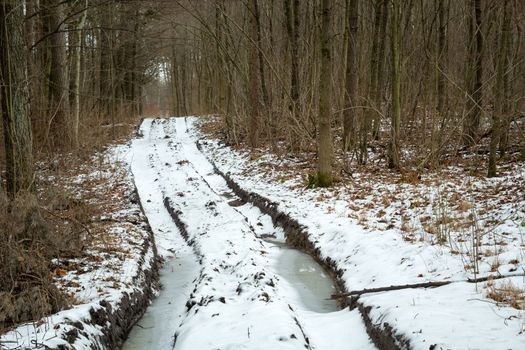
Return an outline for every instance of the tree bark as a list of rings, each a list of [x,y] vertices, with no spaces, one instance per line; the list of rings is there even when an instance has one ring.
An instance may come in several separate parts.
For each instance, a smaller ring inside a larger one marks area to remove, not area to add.
[[[400,128],[401,100],[400,102],[400,57],[399,48],[400,44],[399,35],[400,11],[400,0],[392,0],[391,40],[392,88],[392,106],[391,129],[391,137],[389,149],[389,167],[395,169],[399,169],[400,165],[400,142],[399,138]]]
[[[319,186],[324,187],[330,186],[333,180],[332,175],[332,148],[331,125],[331,98],[332,94],[331,79],[331,39],[332,5],[332,0],[322,0],[321,7],[321,33],[320,44],[321,60],[319,88],[319,105],[318,128],[318,176],[317,180]]]
[[[343,123],[343,145],[344,153],[355,147],[355,143],[356,132],[355,128],[357,111],[358,85],[358,42],[357,38],[358,32],[358,20],[359,8],[358,6],[359,0],[346,0],[347,21],[346,25],[347,31],[347,45],[346,78],[345,82],[346,98]],[[361,131],[366,132],[366,128]]]
[[[372,128],[372,134],[375,135],[375,125],[372,124],[378,114],[375,109],[380,109],[377,98],[378,92],[377,82],[378,76],[378,65],[380,60],[379,53],[379,45],[385,40],[379,36],[380,32],[382,17],[383,3],[387,0],[376,0],[373,5],[374,9],[374,22],[372,35],[372,44],[370,56],[370,70],[368,87],[367,88],[368,108],[365,112],[365,119],[366,129],[369,130]],[[364,142],[368,143],[368,139]],[[363,161],[366,162],[366,157]]]
[[[469,52],[469,62],[473,62],[469,76],[467,104],[467,116],[464,123],[463,140],[466,146],[472,145],[478,140],[481,114],[482,101],[483,95],[482,86],[483,66],[482,68],[483,54],[483,37],[481,25],[482,8],[480,0],[471,0],[471,16],[473,16],[473,21],[471,18]]]
[[[446,114],[446,81],[445,70],[447,38],[446,32],[447,26],[445,0],[437,0],[437,4],[438,20],[437,24],[438,28],[437,63],[436,76],[437,74],[437,96],[436,115],[433,116],[432,120],[430,160],[432,167],[436,167],[439,160],[439,156],[441,145],[441,135],[442,131],[440,126],[447,117]]]
[[[379,25],[379,33],[378,38],[379,40],[377,52],[377,60],[375,69],[377,74],[374,86],[373,95],[373,102],[376,109],[381,110],[382,101],[382,88],[384,81],[384,75],[386,41],[387,31],[389,0],[379,0],[380,13],[379,16],[380,20]],[[380,132],[381,115],[376,111],[372,126],[374,140],[378,140]]]
[[[66,148],[71,146],[71,130],[68,69],[67,50],[65,36],[64,32],[61,32],[63,24],[63,8],[64,4],[59,0],[45,0],[45,11],[49,24],[50,36],[49,41],[51,56],[51,63],[49,79],[49,97],[50,119],[49,123],[51,139],[53,148]]]
[[[99,116],[102,122],[106,123],[113,119],[113,110],[112,106],[113,96],[113,81],[112,77],[113,65],[112,53],[113,49],[113,34],[108,28],[112,27],[111,11],[110,13],[106,7],[100,7],[100,25],[101,27],[97,45],[99,52],[99,67],[98,74],[99,86],[97,106],[98,105]]]
[[[510,25],[509,20],[509,0],[503,0],[503,13],[501,21],[498,45],[498,50],[496,64],[496,82],[494,88],[494,106],[491,130],[491,138],[489,148],[488,170],[487,175],[489,177],[494,177],[497,175],[496,166],[496,153],[498,144],[500,139],[501,129],[501,122],[504,117],[506,111],[504,90],[505,86],[505,70],[507,57],[506,57]]]
[[[264,64],[263,50],[262,43],[262,31],[261,24],[260,11],[258,3],[258,0],[254,0],[253,5],[254,13],[256,24],[257,51],[258,57],[260,83],[261,85],[262,99],[264,103],[264,107],[267,108],[269,107],[269,96],[266,83]]]
[[[511,23],[513,16],[513,3],[509,4],[505,3],[505,8],[508,13],[506,14],[507,18],[506,23],[504,23],[502,38],[505,42],[505,48],[503,64],[503,69],[504,73],[503,78],[503,99],[502,106],[504,111],[501,122],[501,126],[499,142],[499,148],[500,154],[503,158],[509,145],[509,133],[511,118],[509,111],[511,108],[511,101],[512,85],[510,80],[512,75],[510,74],[514,69],[511,64],[511,54],[513,45]]]
[[[35,47],[27,51],[28,58],[27,61],[29,85],[29,104],[30,102],[29,114],[32,119],[33,123],[38,122],[42,122],[45,108],[44,100],[45,92],[42,86],[42,80],[43,70],[41,49]],[[37,15],[38,11],[37,0],[25,0],[26,12],[25,24],[27,47],[31,48],[42,35],[42,25],[40,16]]]
[[[291,62],[290,66],[291,72],[290,93],[292,101],[291,108],[294,118],[297,118],[299,111],[299,99],[300,95],[299,74],[299,49],[300,27],[299,0],[284,0],[285,7],[286,25],[288,39],[290,43],[291,57]]]
[[[259,61],[257,45],[257,0],[250,0],[250,39],[249,76],[249,95],[250,113],[249,142],[251,147],[254,148],[258,146],[259,123],[260,107],[259,76],[260,72],[259,67]]]
[[[85,0],[85,6],[86,10],[82,14],[80,19],[76,27],[76,41],[77,45],[74,49],[74,65],[73,70],[75,75],[73,82],[73,88],[74,100],[72,116],[72,136],[73,146],[78,149],[79,143],[79,135],[80,113],[80,93],[81,71],[81,60],[83,31],[86,20],[87,15],[87,11],[89,0]]]
[[[4,134],[6,173],[6,191],[12,199],[20,191],[33,189],[33,169],[31,124],[29,114],[29,95],[28,82],[26,70],[27,52],[23,34],[23,27],[24,19],[23,8],[17,0],[4,0],[0,5],[0,95],[2,119]]]

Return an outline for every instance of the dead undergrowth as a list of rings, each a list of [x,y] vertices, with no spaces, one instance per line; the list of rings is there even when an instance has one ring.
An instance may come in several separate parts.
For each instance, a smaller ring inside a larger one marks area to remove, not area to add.
[[[0,190],[0,333],[21,322],[34,321],[82,301],[73,293],[78,283],[62,280],[71,271],[83,271],[81,265],[86,265],[88,261],[101,260],[95,256],[102,251],[120,254],[119,243],[106,228],[113,223],[99,219],[119,208],[117,199],[129,202],[129,189],[118,189],[122,184],[123,173],[117,174],[115,168],[106,163],[102,151],[111,143],[127,140],[135,125],[128,122],[105,126],[83,125],[79,150],[69,152],[52,153],[44,147],[36,147],[36,172],[37,192],[20,194],[11,202]],[[93,266],[85,270],[91,271]]]
[[[2,283],[0,289],[0,329],[19,322],[37,319],[46,314],[58,311],[68,305],[68,300],[56,287],[52,282],[51,273],[49,265],[51,259],[62,254],[72,254],[76,249],[79,241],[74,238],[73,227],[69,230],[62,230],[59,225],[54,225],[47,220],[40,209],[34,196],[29,194],[20,196],[12,203],[4,198],[0,199],[0,262],[0,279]]]
[[[489,281],[487,284],[487,289],[486,293],[487,297],[495,301],[496,303],[504,305],[508,305],[516,309],[525,310],[525,289],[509,280],[500,282],[498,281]]]

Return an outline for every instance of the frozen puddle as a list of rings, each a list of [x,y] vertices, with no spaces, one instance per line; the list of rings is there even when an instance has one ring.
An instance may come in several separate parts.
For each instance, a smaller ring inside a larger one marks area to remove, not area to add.
[[[186,252],[178,252],[176,257],[169,258],[160,272],[160,280],[162,285],[162,289],[159,296],[155,298],[140,321],[135,326],[130,333],[122,349],[127,350],[156,349],[173,349],[174,335],[185,314],[185,302],[191,291],[192,284],[190,283],[197,272],[195,258],[189,248]]]
[[[329,298],[337,290],[330,277],[318,263],[310,256],[276,240],[264,240],[270,262],[270,268],[279,278],[288,300],[297,310],[303,318],[314,324],[325,320],[332,324],[330,328],[334,327],[333,322],[342,322],[350,313],[345,310],[337,313],[340,309],[336,301]],[[165,264],[160,273],[160,278],[162,289],[159,296],[155,298],[142,318],[132,330],[122,349],[127,350],[156,349],[172,349],[174,344],[174,335],[185,314],[185,303],[190,292],[192,285],[188,283],[197,272],[195,266],[196,262],[191,251],[188,248],[186,252],[178,252],[176,258],[170,258]],[[331,343],[333,336],[340,338],[340,334],[330,336],[327,329],[317,336],[323,342],[328,342],[326,349],[332,349],[335,345]],[[344,334],[349,333],[349,328],[341,330]],[[324,313],[335,313],[331,315],[321,315]],[[361,322],[358,313],[356,321]]]
[[[278,242],[266,241],[269,258],[274,261],[269,268],[281,278],[281,283],[286,290],[288,299],[300,309],[306,310],[319,313],[326,313],[340,310],[340,308],[335,300],[330,299],[330,296],[337,291],[330,277],[320,265],[310,256],[296,249],[291,248],[285,244]]]
[[[140,129],[142,137],[134,140],[132,169],[141,201],[154,233],[160,255],[175,256],[167,262],[160,275],[163,289],[133,330],[123,349],[189,349],[193,350],[222,349],[331,349],[373,349],[358,311],[340,310],[336,301],[329,299],[336,290],[330,277],[313,258],[284,244],[284,233],[273,225],[270,217],[261,213],[258,208],[243,202],[231,192],[223,178],[213,172],[213,167],[195,145],[196,138],[192,133],[192,119],[173,118],[168,120],[145,119]],[[192,247],[186,244],[164,205],[164,201],[176,219]],[[257,237],[276,237],[270,240]]]

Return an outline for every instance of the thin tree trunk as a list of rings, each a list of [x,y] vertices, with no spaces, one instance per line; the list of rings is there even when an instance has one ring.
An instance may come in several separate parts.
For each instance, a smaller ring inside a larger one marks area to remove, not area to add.
[[[321,15],[321,27],[320,44],[321,60],[319,88],[319,105],[318,128],[318,176],[317,180],[319,186],[325,187],[331,185],[333,180],[332,175],[332,148],[331,125],[331,98],[332,94],[331,81],[331,39],[332,5],[332,0],[322,0]]]
[[[347,45],[346,78],[345,82],[346,98],[343,123],[343,141],[344,153],[355,147],[355,143],[356,132],[355,127],[357,111],[356,107],[358,94],[358,42],[357,37],[358,33],[358,18],[359,10],[358,6],[359,0],[346,0],[347,21],[346,25],[347,31]],[[366,148],[366,140],[365,145]]]
[[[28,58],[27,61],[29,85],[29,93],[30,113],[33,123],[36,121],[41,122],[44,108],[42,101],[45,94],[42,88],[42,81],[45,79],[41,79],[42,71],[42,62],[39,48],[35,48],[27,51]],[[38,38],[42,35],[41,31],[42,27],[40,20],[40,16],[37,16],[37,0],[25,0],[26,12],[26,18],[25,18],[27,46],[31,48]]]
[[[99,83],[98,99],[97,103],[98,105],[98,109],[102,122],[109,122],[112,114],[111,108],[112,92],[112,87],[113,83],[111,77],[112,65],[113,65],[111,49],[112,49],[112,33],[108,29],[111,25],[111,12],[110,14],[105,7],[101,8],[100,19],[101,30],[100,30],[97,44],[100,55],[99,62],[99,74],[98,79]]]
[[[87,9],[89,4],[89,0],[85,0],[85,7],[86,9],[83,13],[76,28],[77,44],[75,48],[74,71],[75,74],[73,88],[74,100],[72,118],[72,134],[73,146],[78,149],[79,143],[79,132],[80,110],[80,92],[81,70],[81,59],[82,47],[83,29],[85,25],[87,14]]]
[[[254,0],[254,14],[256,22],[257,42],[258,61],[259,67],[259,73],[261,86],[262,98],[264,102],[264,107],[268,108],[270,104],[269,101],[269,96],[266,84],[264,64],[263,50],[262,45],[262,34],[260,12],[259,6],[257,0]]]
[[[12,199],[20,190],[30,190],[33,186],[32,138],[29,111],[29,93],[26,69],[27,55],[22,26],[24,22],[23,7],[15,0],[4,0],[0,5],[0,94],[2,121],[3,125],[6,171],[6,191]]]
[[[491,138],[489,148],[488,170],[487,175],[489,177],[494,177],[497,175],[496,166],[496,152],[500,137],[501,125],[501,121],[505,113],[505,97],[504,93],[505,83],[506,54],[507,52],[508,38],[510,26],[509,21],[509,0],[503,0],[503,13],[501,21],[500,32],[498,43],[498,50],[496,64],[496,83],[494,87],[494,107],[491,131]]]
[[[378,114],[374,109],[378,109],[377,98],[376,98],[378,89],[377,84],[378,70],[378,66],[380,58],[378,53],[380,42],[384,41],[384,38],[379,37],[382,17],[383,2],[387,0],[376,0],[372,6],[374,7],[374,22],[371,53],[370,56],[370,73],[369,78],[370,78],[367,92],[368,104],[369,108],[365,112],[365,118],[366,127],[369,131],[370,127],[374,136],[375,134],[375,125],[372,124]]]
[[[374,85],[375,89],[373,91],[373,102],[376,109],[381,110],[382,100],[383,95],[382,91],[384,80],[385,53],[386,49],[386,43],[388,16],[389,0],[380,0],[381,4],[381,8],[379,30],[379,41],[377,55],[378,59],[376,65],[377,77]],[[373,122],[373,138],[378,141],[380,134],[381,115],[376,112]]]
[[[437,67],[436,71],[437,79],[437,104],[436,108],[437,114],[433,116],[432,121],[431,146],[431,154],[430,158],[432,167],[436,167],[439,159],[440,145],[441,141],[439,123],[447,118],[446,113],[446,91],[445,87],[446,79],[445,73],[446,51],[446,39],[447,41],[446,31],[447,27],[446,18],[445,0],[437,0],[438,22],[438,36],[437,59]]]
[[[259,93],[259,73],[260,75],[257,46],[253,43],[257,43],[257,17],[256,19],[257,0],[250,0],[250,29],[251,43],[249,43],[250,47],[249,66],[249,93],[250,115],[249,139],[250,145],[253,148],[257,147],[258,143],[260,106]]]
[[[508,13],[506,14],[507,18],[503,28],[502,38],[505,42],[505,47],[503,67],[504,74],[503,79],[503,99],[502,106],[504,112],[502,116],[499,144],[499,149],[501,157],[503,157],[507,150],[509,142],[509,132],[511,120],[509,112],[511,108],[511,76],[510,71],[512,71],[511,64],[512,38],[511,22],[513,17],[513,4],[505,3],[505,8]]]
[[[392,102],[391,137],[389,149],[389,168],[399,169],[400,165],[400,139],[399,141],[401,107],[400,94],[400,42],[399,35],[400,13],[400,0],[392,0],[391,38],[392,72]]]
[[[171,79],[173,96],[173,114],[176,116],[181,116],[183,113],[183,96],[181,90],[181,81],[179,69],[179,63],[177,57],[178,54],[176,50],[174,45],[172,46],[171,67]]]
[[[482,98],[483,98],[482,83],[483,69],[482,65],[483,57],[483,38],[481,24],[482,9],[480,0],[471,0],[471,14],[474,18],[471,22],[470,30],[469,62],[473,63],[472,69],[469,80],[469,88],[467,100],[467,109],[468,113],[464,123],[463,140],[465,145],[471,145],[478,141],[481,114]]]
[[[294,118],[297,118],[299,113],[299,99],[300,95],[299,76],[299,49],[300,27],[299,0],[284,0],[286,20],[286,28],[291,51],[291,78],[290,93],[292,101],[291,107]]]
[[[188,115],[188,91],[187,66],[187,54],[185,49],[181,55],[180,68],[180,75],[179,73],[180,80],[180,84],[179,89],[181,101],[180,104],[181,108],[181,112],[184,116]]]

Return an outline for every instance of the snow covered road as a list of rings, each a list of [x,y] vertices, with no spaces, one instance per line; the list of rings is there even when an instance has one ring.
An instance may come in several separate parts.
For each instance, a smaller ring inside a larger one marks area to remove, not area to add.
[[[223,178],[214,173],[213,167],[195,145],[195,138],[188,132],[185,118],[145,119],[139,130],[142,136],[134,141],[132,148],[133,155],[132,170],[144,210],[154,232],[160,254],[171,259],[161,278],[165,288],[132,334],[125,349],[151,348],[160,349],[329,349],[373,349],[358,311],[339,310],[332,302],[326,300],[333,291],[329,279],[321,268],[310,258],[271,241],[265,241],[260,237],[274,237],[282,240],[283,232],[273,226],[271,219],[249,204],[243,203],[231,192]],[[296,265],[298,270],[295,276],[289,265]]]

